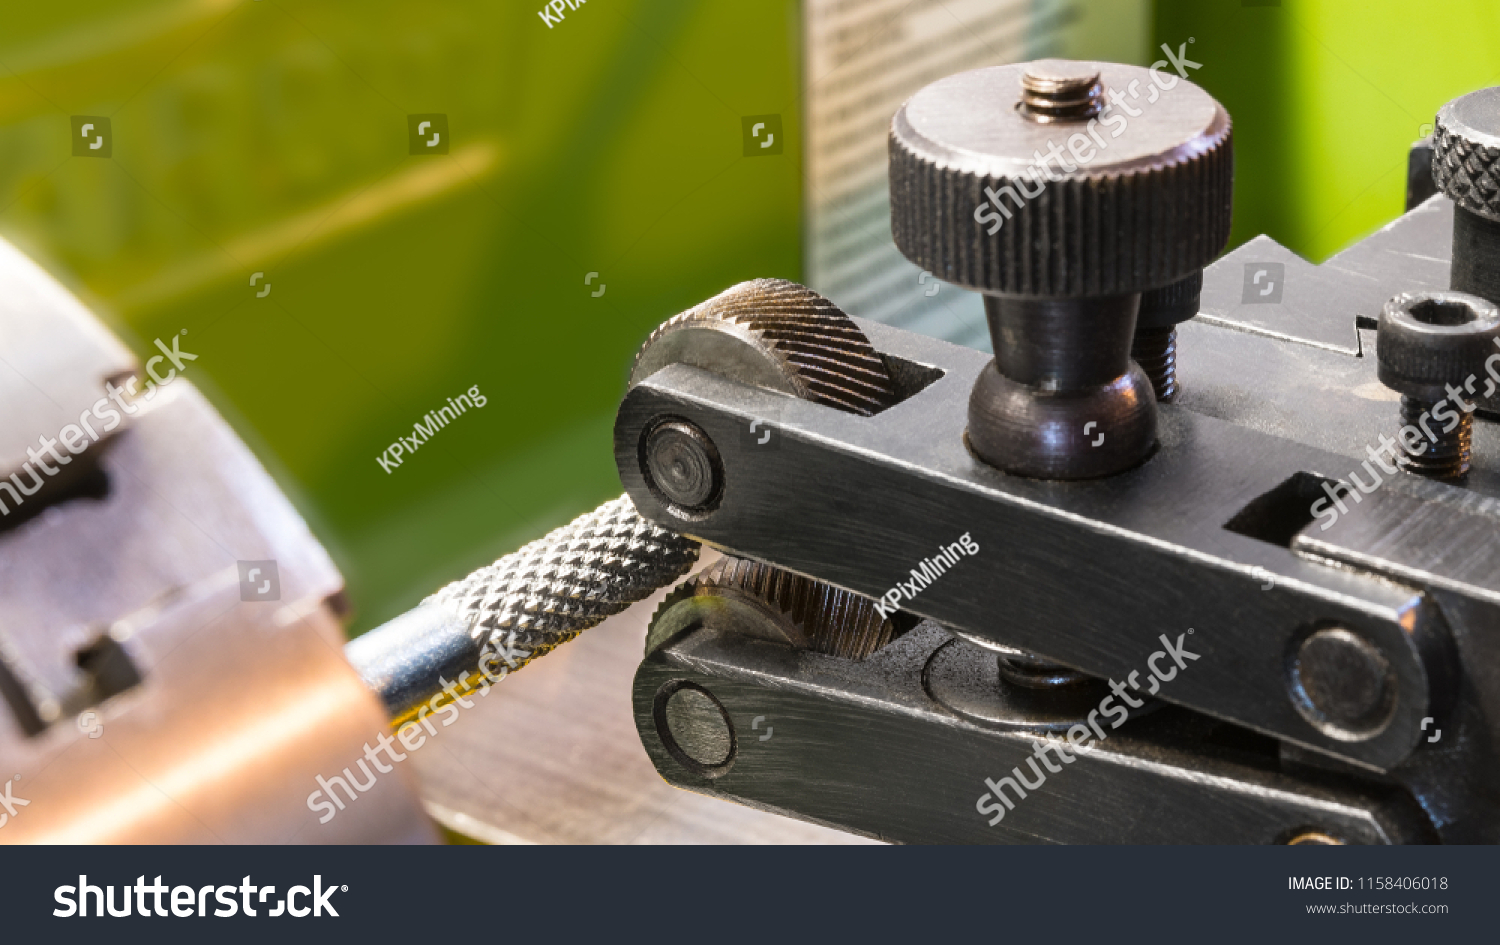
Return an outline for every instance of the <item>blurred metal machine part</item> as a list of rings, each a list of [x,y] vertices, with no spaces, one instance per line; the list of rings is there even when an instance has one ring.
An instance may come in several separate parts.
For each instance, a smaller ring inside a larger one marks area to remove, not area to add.
[[[13,245],[0,239],[0,324],[5,328],[5,370],[0,371],[0,401],[13,421],[0,425],[0,481],[19,472],[37,450],[39,436],[55,434],[60,427],[87,413],[111,381],[121,387],[136,364],[133,355],[74,297]],[[90,462],[68,463],[40,480],[36,495],[10,511],[1,525],[41,507],[55,496],[81,487],[96,464]],[[103,432],[95,448],[100,453],[108,448],[114,434],[128,429],[131,418],[125,414],[119,426]],[[56,417],[50,430],[33,429],[27,417]],[[21,477],[30,485],[30,475]]]
[[[0,522],[0,689],[8,709],[0,726],[0,777],[10,779],[9,795],[26,800],[0,831],[3,842],[281,843],[428,842],[435,837],[405,770],[386,775],[325,826],[306,803],[319,775],[331,777],[362,758],[364,744],[388,728],[386,713],[342,657],[341,577],[284,494],[188,379],[177,377],[131,405],[139,412],[64,465],[85,488],[44,488]],[[26,446],[57,433],[105,394],[105,379],[121,384],[135,366],[132,357],[63,288],[7,244],[0,243],[0,332],[7,338],[4,434],[8,463],[24,457]],[[241,562],[274,563],[278,584],[244,583]]]

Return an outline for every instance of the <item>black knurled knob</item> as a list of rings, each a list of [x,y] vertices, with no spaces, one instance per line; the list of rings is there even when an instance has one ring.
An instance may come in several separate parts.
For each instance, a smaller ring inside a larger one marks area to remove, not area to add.
[[[1450,288],[1500,303],[1500,87],[1492,87],[1464,95],[1445,104],[1435,118],[1432,170],[1435,185],[1455,203]]]
[[[1500,222],[1500,86],[1473,92],[1448,102],[1437,113],[1434,129],[1433,178],[1439,189],[1453,200],[1457,206],[1492,221]]]
[[[895,244],[910,260],[941,278],[983,292],[996,360],[979,376],[969,403],[968,443],[980,459],[1011,473],[1047,479],[1082,479],[1110,475],[1137,465],[1155,448],[1157,390],[1130,357],[1141,293],[1189,280],[1221,251],[1229,235],[1232,192],[1232,147],[1229,115],[1207,92],[1169,72],[1105,63],[1043,60],[965,72],[933,83],[910,98],[893,118],[889,139],[892,225]],[[1152,336],[1144,345],[1159,355],[1164,398],[1175,389],[1167,375],[1176,347]],[[1159,313],[1168,330],[1176,311]]]
[[[1167,92],[1154,85],[1151,70],[1127,65],[1042,60],[1036,63],[998,66],[957,74],[923,88],[904,104],[893,119],[889,141],[893,237],[905,256],[946,281],[996,294],[1052,298],[1131,294],[1168,285],[1201,269],[1221,252],[1231,229],[1232,166],[1231,121],[1222,106],[1202,89],[1170,73],[1161,73]],[[1090,105],[1045,121],[1034,120],[1020,100],[1039,97],[1024,85],[1028,71],[1055,86],[1097,87]]]

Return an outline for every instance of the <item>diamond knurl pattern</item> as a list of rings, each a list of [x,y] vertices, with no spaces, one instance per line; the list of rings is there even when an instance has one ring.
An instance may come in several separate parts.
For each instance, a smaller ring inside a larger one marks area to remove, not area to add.
[[[696,541],[642,520],[627,495],[609,502],[436,592],[427,600],[447,607],[461,619],[470,622],[475,639],[485,638],[506,653],[520,653],[515,669],[662,588],[688,571],[698,558],[700,547]]]
[[[1493,221],[1500,222],[1500,148],[1484,146],[1467,138],[1458,130],[1447,126],[1439,114],[1434,135],[1433,176],[1437,187],[1459,206]]]

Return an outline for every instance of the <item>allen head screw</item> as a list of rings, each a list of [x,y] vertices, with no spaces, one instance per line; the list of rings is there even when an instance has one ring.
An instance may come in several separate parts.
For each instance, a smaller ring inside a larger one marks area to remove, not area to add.
[[[1469,473],[1475,397],[1473,380],[1484,376],[1487,357],[1500,352],[1495,345],[1500,336],[1500,310],[1479,296],[1453,291],[1398,294],[1385,304],[1378,324],[1377,341],[1378,377],[1383,384],[1401,394],[1401,466],[1410,472],[1436,479],[1458,479]]]

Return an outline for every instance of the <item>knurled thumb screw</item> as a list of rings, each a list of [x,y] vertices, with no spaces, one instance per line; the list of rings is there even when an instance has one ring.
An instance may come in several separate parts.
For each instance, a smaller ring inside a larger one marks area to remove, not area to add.
[[[1433,184],[1453,201],[1453,217],[1450,288],[1500,304],[1500,86],[1468,93],[1445,104],[1436,115],[1432,139],[1431,170]],[[1500,394],[1488,398],[1483,406],[1488,411],[1500,411]]]
[[[1500,86],[1475,91],[1446,103],[1437,113],[1434,126],[1432,170],[1435,185],[1454,202],[1451,289],[1470,293],[1500,304]]]
[[[1193,278],[1221,250],[1229,234],[1232,172],[1230,121],[1224,109],[1202,89],[1166,71],[1103,63],[1043,60],[976,70],[941,79],[912,95],[892,120],[889,143],[893,238],[907,259],[947,281],[982,292],[996,359],[978,377],[969,402],[967,441],[976,457],[1009,473],[1048,479],[1083,479],[1116,474],[1141,463],[1156,446],[1156,399],[1175,390],[1175,319],[1165,316],[1136,335],[1142,293]],[[1154,360],[1159,387],[1130,357],[1136,342],[1143,357]]]

